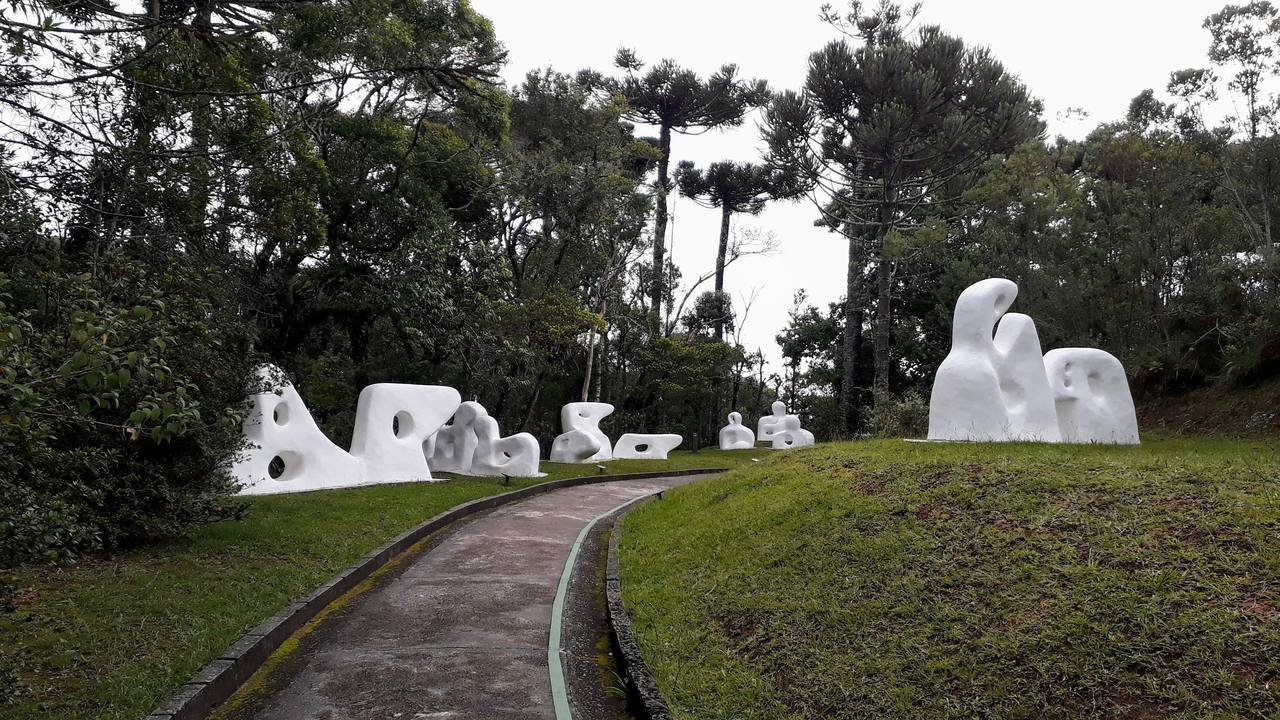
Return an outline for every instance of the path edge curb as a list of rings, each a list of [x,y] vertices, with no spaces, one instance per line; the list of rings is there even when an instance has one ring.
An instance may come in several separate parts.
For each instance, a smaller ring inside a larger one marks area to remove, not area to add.
[[[631,709],[638,714],[640,720],[674,720],[670,710],[641,652],[632,620],[623,603],[620,573],[619,550],[622,534],[622,522],[629,513],[657,499],[662,493],[657,493],[620,511],[613,520],[609,539],[606,572],[606,596],[611,639],[615,655],[624,679]]]
[[[479,513],[555,490],[616,481],[722,474],[727,469],[715,468],[587,476],[552,481],[470,501],[447,510],[423,522],[364,555],[360,560],[243,635],[189,680],[144,720],[203,720],[237,691],[287,639],[313,619],[324,609],[424,538],[458,521]]]

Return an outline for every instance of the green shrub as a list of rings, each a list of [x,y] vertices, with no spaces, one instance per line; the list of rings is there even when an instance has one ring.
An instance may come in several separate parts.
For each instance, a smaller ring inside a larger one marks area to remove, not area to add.
[[[239,512],[226,498],[235,488],[224,461],[241,447],[242,406],[254,362],[226,280],[188,260],[136,258],[122,253],[94,259],[88,271],[54,247],[32,248],[0,248],[0,498],[0,568],[31,562],[64,562],[87,553],[178,533],[192,525]]]
[[[871,412],[871,424],[877,437],[896,437],[919,438],[924,437],[928,429],[928,401],[916,390],[912,390],[876,403]]]

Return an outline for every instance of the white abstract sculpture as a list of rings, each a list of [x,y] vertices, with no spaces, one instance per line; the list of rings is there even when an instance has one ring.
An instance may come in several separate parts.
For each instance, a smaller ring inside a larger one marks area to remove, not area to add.
[[[936,440],[1011,441],[1020,440],[1059,442],[1061,437],[1041,354],[1038,336],[1032,318],[1019,314],[1005,314],[1017,295],[1017,285],[1005,279],[987,279],[973,285],[962,292],[957,302],[953,319],[951,351],[938,370],[931,395],[928,438]],[[998,321],[1000,325],[993,340],[993,329]]]
[[[729,424],[721,429],[719,433],[719,446],[721,450],[729,450],[750,449],[754,448],[756,438],[754,433],[748,428],[742,425],[742,415],[737,412],[731,412],[728,417]]]
[[[756,436],[757,440],[763,442],[772,441],[774,433],[781,431],[783,428],[783,422],[786,416],[786,404],[780,401],[775,401],[771,406],[772,415],[761,417],[758,422]]]
[[[479,442],[474,425],[480,417],[488,417],[487,411],[479,402],[467,401],[458,405],[451,422],[440,429],[423,449],[424,454],[430,449],[429,461],[430,467],[435,471],[468,474]]]
[[[575,402],[564,405],[561,412],[561,422],[563,433],[553,441],[550,458],[552,462],[573,463],[598,462],[613,459],[611,440],[599,429],[599,423],[614,411],[613,405],[607,403],[591,402]],[[584,451],[594,448],[590,455],[583,456]]]
[[[773,449],[790,449],[808,446],[816,443],[812,433],[802,428],[800,418],[794,415],[787,415],[783,417],[781,429],[773,433],[771,440]]]
[[[497,420],[486,414],[477,418],[472,425],[478,442],[474,457],[470,465],[470,473],[474,475],[506,475],[514,477],[540,477],[539,466],[540,448],[537,439],[529,433],[520,433],[507,437],[500,437]]]
[[[679,446],[683,440],[682,436],[677,434],[640,434],[628,433],[620,437],[614,447],[613,451],[615,459],[654,459],[667,460],[669,452]]]
[[[451,387],[381,384],[367,386],[360,395],[351,452],[344,451],[322,434],[293,385],[286,382],[275,392],[258,393],[251,397],[253,408],[245,423],[245,433],[252,446],[235,460],[231,471],[242,484],[241,495],[258,495],[432,479],[421,446],[456,409],[461,398]],[[280,372],[274,368],[264,368],[260,371],[267,379]]]
[[[1056,413],[1064,442],[1071,443],[1139,444],[1140,440],[1134,405],[1123,366],[1117,358],[1099,349],[1066,348],[1049,351],[1043,359],[1056,404]]]

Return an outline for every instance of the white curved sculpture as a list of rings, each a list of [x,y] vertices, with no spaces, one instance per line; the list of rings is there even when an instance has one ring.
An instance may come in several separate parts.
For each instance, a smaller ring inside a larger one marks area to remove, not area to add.
[[[773,434],[782,430],[785,417],[787,416],[785,403],[778,401],[774,401],[771,406],[772,415],[760,417],[757,425],[756,440],[763,442],[773,441]]]
[[[421,446],[457,408],[460,399],[456,391],[448,387],[387,384],[372,385],[361,391],[350,453],[331,442],[317,426],[295,388],[286,380],[277,391],[253,394],[252,410],[245,422],[245,433],[252,446],[235,459],[231,471],[242,484],[241,495],[259,495],[432,479]],[[277,369],[265,367],[259,372],[268,379],[282,374]]]
[[[429,449],[429,465],[435,471],[468,474],[479,442],[474,425],[480,418],[488,417],[487,411],[479,402],[467,401],[458,405],[450,423],[440,428],[422,449],[424,456]]]
[[[540,446],[533,434],[521,433],[507,437],[500,437],[497,420],[486,414],[477,418],[472,425],[478,442],[470,468],[470,474],[486,476],[506,475],[514,477],[541,477],[539,470]]]
[[[721,429],[719,433],[719,446],[721,450],[731,450],[750,449],[754,448],[756,438],[754,433],[742,424],[742,415],[737,412],[731,412],[728,417],[729,424]]]
[[[782,419],[782,428],[772,434],[772,448],[776,450],[799,448],[816,444],[812,433],[802,428],[800,418],[794,415],[787,415]]]
[[[678,447],[683,441],[682,436],[677,434],[644,434],[626,433],[619,438],[613,449],[614,459],[657,459],[664,460],[668,459],[668,453]]]
[[[598,462],[613,459],[612,444],[607,435],[600,430],[599,423],[614,411],[614,406],[608,403],[590,402],[573,402],[563,406],[561,412],[562,435],[558,436],[553,443],[550,458],[552,462],[573,463]],[[590,447],[596,448],[591,455],[582,458],[582,453]]]
[[[1049,351],[1043,359],[1056,404],[1056,414],[1064,442],[1072,443],[1139,444],[1140,440],[1134,405],[1123,366],[1117,358],[1100,349],[1066,348]]]
[[[1060,442],[1061,437],[1034,324],[1029,316],[1013,313],[1005,315],[1018,293],[1017,285],[1009,280],[994,278],[981,281],[963,291],[957,301],[953,321],[951,350],[935,376],[930,404],[929,439],[939,440]],[[998,321],[1000,325],[993,340],[993,331]]]

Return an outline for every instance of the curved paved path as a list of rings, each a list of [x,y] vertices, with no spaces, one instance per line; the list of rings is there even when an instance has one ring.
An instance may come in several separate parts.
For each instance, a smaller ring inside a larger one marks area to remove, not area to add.
[[[685,477],[610,482],[558,490],[497,509],[461,526],[323,625],[295,660],[293,670],[251,713],[258,720],[452,719],[456,718],[555,719],[547,655],[552,609],[566,561],[580,532],[592,520],[622,504],[695,479]]]

